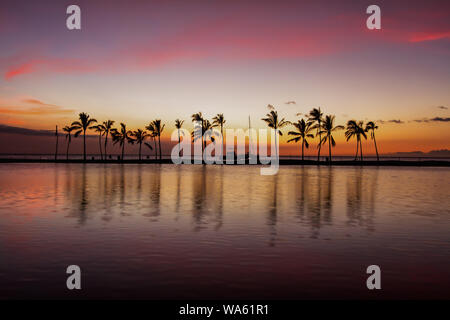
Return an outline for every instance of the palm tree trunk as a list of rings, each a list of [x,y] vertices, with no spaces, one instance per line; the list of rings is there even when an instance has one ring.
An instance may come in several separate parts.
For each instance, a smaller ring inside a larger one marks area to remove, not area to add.
[[[318,121],[319,139],[318,152],[318,156],[317,160],[319,163],[320,159],[321,145],[321,136],[320,131],[321,121]]]
[[[180,129],[178,129],[178,156],[180,157],[181,148],[180,145],[181,142],[180,137]]]
[[[101,158],[101,160],[103,160],[103,156],[101,142],[101,133],[99,133],[99,147]]]
[[[84,150],[84,154],[83,158],[85,162],[86,160],[86,130],[84,130],[83,140]]]
[[[122,148],[122,154],[121,159],[123,162],[124,158],[124,151],[125,141],[123,141]]]
[[[107,160],[107,143],[108,133],[106,133],[105,140],[105,144],[104,146],[105,150],[105,160]]]
[[[302,161],[304,161],[304,138],[302,141],[302,151],[301,149],[302,153]]]
[[[359,148],[359,139],[357,139],[357,145],[356,152],[354,160],[355,162],[357,159]]]
[[[278,152],[277,143],[278,133],[276,128],[275,130],[275,145],[276,159],[278,159]]]
[[[158,134],[159,151],[159,157],[160,161],[162,160],[161,147],[160,134]]]
[[[363,157],[362,146],[362,139],[360,139],[360,153],[361,163],[363,161]]]
[[[70,138],[69,138],[66,151],[66,162],[68,159],[69,150],[70,142]]]
[[[375,136],[374,132],[373,135],[373,136],[375,147],[377,159],[378,162],[379,160],[379,156],[378,152],[377,147]]]
[[[56,126],[56,132],[55,130],[56,140],[56,144],[55,157],[55,161],[57,160],[58,150],[58,126]]]
[[[156,161],[158,157],[157,144],[156,146],[156,141],[155,137],[153,137],[155,152],[155,159]]]
[[[141,161],[141,151],[142,141],[140,141],[139,144],[139,161]]]
[[[330,157],[329,161],[331,165],[332,160],[331,147],[331,138],[329,135],[328,139],[329,137],[329,159]]]

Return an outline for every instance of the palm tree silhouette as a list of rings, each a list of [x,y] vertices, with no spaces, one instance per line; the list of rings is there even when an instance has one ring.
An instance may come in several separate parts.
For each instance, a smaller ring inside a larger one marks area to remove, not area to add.
[[[301,147],[302,161],[304,160],[304,147],[309,148],[309,144],[307,140],[307,138],[314,138],[314,135],[310,133],[314,128],[313,128],[311,123],[307,122],[303,119],[297,121],[297,123],[293,123],[293,126],[298,130],[296,131],[290,131],[289,130],[288,135],[292,135],[296,137],[287,141],[288,143],[293,141],[297,142],[301,141],[302,143]]]
[[[203,158],[203,149],[204,151],[203,137],[204,129],[203,131],[204,123],[203,124],[204,120],[202,113],[203,112],[200,112],[196,113],[191,116],[192,120],[192,122],[200,123],[202,125],[201,126],[196,128],[194,125],[194,130],[192,133],[194,140],[195,141],[199,139],[201,139],[202,153],[202,160]]]
[[[226,121],[223,114],[218,114],[211,120],[213,120],[213,124],[212,122],[213,127],[219,127],[220,125],[220,130],[223,140],[223,128]]]
[[[318,151],[318,155],[317,159],[318,163],[320,161],[321,143],[321,132],[320,134],[321,128],[321,124],[323,120],[323,114],[321,111],[320,107],[318,108],[314,108],[310,111],[309,116],[309,120],[307,121],[316,125],[313,127],[317,129],[317,135],[319,136]]]
[[[73,121],[72,126],[75,130],[79,130],[75,132],[74,136],[77,137],[82,133],[83,133],[83,147],[84,145],[83,152],[83,158],[85,162],[86,160],[86,130],[93,124],[97,122],[97,120],[92,118],[87,114],[83,112],[79,114],[79,121]]]
[[[158,155],[156,143],[156,139],[157,135],[155,126],[154,125],[153,121],[152,121],[145,127],[149,132],[152,139],[154,143],[155,156],[155,160],[156,160]],[[151,146],[150,148],[152,149]]]
[[[358,150],[359,146],[361,149],[360,153],[361,155],[361,162],[362,160],[362,148],[361,137],[363,137],[367,139],[363,126],[363,121],[350,120],[347,122],[345,136],[347,141],[353,137],[356,137],[356,143],[357,149],[356,147],[355,161],[357,160]]]
[[[116,121],[108,120],[103,122],[104,129],[103,134],[105,137],[104,152],[105,156],[105,160],[107,160],[107,146],[108,136],[111,132],[113,126],[115,122]]]
[[[124,158],[124,151],[125,143],[127,142],[133,145],[134,141],[134,140],[131,136],[132,132],[128,130],[127,129],[125,124],[124,123],[120,123],[121,129],[120,127],[120,131],[116,129],[112,129],[111,132],[113,139],[113,143],[115,144],[119,143],[119,144],[122,148],[121,157],[122,162]]]
[[[134,131],[130,134],[134,137],[134,141],[138,143],[139,145],[139,161],[141,161],[141,150],[142,144],[146,138],[150,136],[147,132],[146,130],[138,129]],[[151,149],[151,146],[150,147]]]
[[[58,150],[58,137],[59,139],[58,131],[58,127],[56,124],[55,134],[56,138],[56,142],[55,157],[55,161],[57,160]]]
[[[320,144],[325,144],[328,140],[329,148],[329,162],[331,163],[332,160],[331,147],[336,145],[335,141],[332,135],[333,132],[335,131],[344,129],[344,126],[341,125],[335,126],[334,125],[335,116],[331,115],[327,115],[323,121],[322,122],[322,126],[320,131],[319,132],[320,135],[324,133],[324,137],[321,139]]]
[[[377,148],[377,145],[375,137],[375,130],[379,128],[378,127],[373,121],[369,121],[366,125],[365,130],[365,132],[369,132],[370,130],[371,135],[371,139],[375,140],[374,141],[375,149],[376,151],[377,161],[379,161],[379,156]]]
[[[180,129],[181,129],[184,122],[184,120],[176,119],[175,122],[175,126],[178,131],[178,145],[179,143],[178,150],[179,148],[178,153],[179,156],[181,151],[180,148],[181,148],[180,145],[181,141],[180,134]]]
[[[161,140],[160,138],[163,131],[165,127],[165,124],[163,125],[160,119],[157,119],[152,122],[153,123],[154,131],[157,137],[158,137],[159,151],[159,157],[160,161],[162,159],[161,148]]]
[[[282,136],[282,132],[279,129],[289,124],[290,124],[290,122],[285,120],[284,118],[280,119],[279,118],[277,111],[272,110],[270,113],[266,114],[266,118],[262,118],[261,120],[263,120],[268,126],[268,127],[276,130],[275,139],[275,144],[276,156],[278,159],[278,150],[277,143],[278,135]]]
[[[101,138],[104,133],[105,129],[106,130],[103,124],[100,124],[89,127],[89,129],[95,130],[94,131],[99,133],[99,147],[101,158],[101,160],[103,160],[102,143]]]
[[[66,160],[68,160],[69,149],[71,141],[71,134],[74,129],[72,126],[65,126],[63,129],[64,132],[66,132],[67,147],[66,152]]]

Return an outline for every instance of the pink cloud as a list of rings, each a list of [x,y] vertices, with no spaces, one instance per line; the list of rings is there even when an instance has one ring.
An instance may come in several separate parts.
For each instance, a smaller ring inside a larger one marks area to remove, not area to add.
[[[241,13],[220,18],[214,17],[207,20],[192,22],[178,30],[172,30],[171,34],[160,35],[150,41],[132,37],[114,49],[104,50],[100,47],[84,51],[95,53],[93,58],[56,58],[43,54],[36,58],[27,58],[20,54],[20,60],[12,59],[14,63],[8,67],[4,75],[7,81],[19,76],[34,73],[57,73],[66,74],[104,72],[137,72],[150,70],[177,63],[183,63],[212,58],[225,61],[282,59],[287,58],[312,58],[344,51],[352,51],[365,47],[368,42],[375,38],[381,41],[405,43],[412,43],[450,38],[450,32],[440,30],[425,32],[433,19],[442,19],[442,16],[410,12],[401,19],[390,17],[383,18],[383,31],[368,31],[365,27],[365,16],[357,13],[338,14],[327,17],[324,24],[314,20],[307,22],[275,19],[271,21],[271,15],[267,12],[259,16]],[[418,22],[412,31],[405,27],[403,21],[410,21],[413,16]]]
[[[450,38],[450,31],[439,31],[437,32],[420,32],[414,33],[410,36],[409,41],[412,42],[416,42],[431,41],[443,39]]]

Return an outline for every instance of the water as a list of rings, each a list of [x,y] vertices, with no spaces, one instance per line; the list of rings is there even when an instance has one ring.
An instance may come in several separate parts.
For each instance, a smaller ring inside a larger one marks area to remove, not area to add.
[[[351,167],[282,166],[276,176],[260,176],[258,166],[202,166],[90,164],[1,164],[0,172],[0,298],[200,298],[306,299],[315,298],[450,298],[450,225],[449,168]],[[82,290],[77,292],[66,290],[66,267],[73,263],[82,268]],[[366,289],[366,267],[373,264],[380,265],[382,273],[382,290],[373,292]]]

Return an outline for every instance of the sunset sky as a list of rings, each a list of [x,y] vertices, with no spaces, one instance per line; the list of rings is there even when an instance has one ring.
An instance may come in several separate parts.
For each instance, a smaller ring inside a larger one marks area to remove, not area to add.
[[[25,145],[29,139],[13,132],[15,127],[39,130],[54,130],[55,125],[62,127],[76,120],[78,113],[84,111],[100,121],[110,119],[125,123],[132,129],[141,128],[157,117],[167,124],[164,139],[168,138],[176,118],[184,119],[186,128],[192,130],[191,114],[200,111],[210,119],[217,113],[224,113],[229,128],[247,128],[249,115],[255,128],[265,127],[261,119],[268,111],[267,104],[274,105],[282,117],[294,121],[314,107],[320,106],[325,114],[336,114],[336,124],[344,124],[350,119],[378,121],[377,142],[382,153],[422,150],[450,149],[450,1],[444,1],[196,1],[118,1],[110,0],[44,1],[2,0],[0,4],[0,125],[4,125],[0,135],[1,152],[30,151]],[[66,25],[66,7],[74,3],[81,7],[82,30],[67,30]],[[381,7],[381,30],[367,30],[365,9],[373,3]],[[345,143],[343,131],[336,133],[336,154],[353,154],[355,142]],[[298,145],[288,145],[283,148],[285,154],[298,154]],[[369,153],[375,152],[369,140],[365,149]]]

